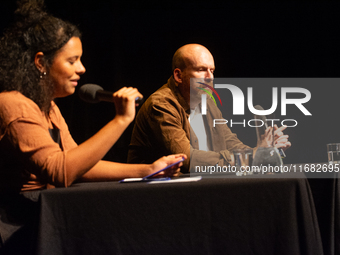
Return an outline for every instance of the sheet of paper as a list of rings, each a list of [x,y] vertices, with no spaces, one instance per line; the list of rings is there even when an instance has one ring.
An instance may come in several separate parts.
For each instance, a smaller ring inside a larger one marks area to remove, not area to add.
[[[148,184],[152,184],[165,183],[170,183],[187,182],[193,182],[198,181],[202,179],[202,176],[197,176],[195,177],[189,177],[173,179],[161,181],[152,181],[148,182]]]

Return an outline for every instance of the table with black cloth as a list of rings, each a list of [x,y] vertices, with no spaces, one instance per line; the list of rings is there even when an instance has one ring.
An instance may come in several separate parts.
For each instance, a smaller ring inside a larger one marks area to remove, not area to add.
[[[323,178],[318,178],[319,175],[316,173],[306,173],[307,178],[308,176],[308,181],[311,188],[319,225],[320,233],[322,238],[324,253],[326,255],[340,255],[340,186],[339,177],[340,177],[338,172],[329,173],[323,174]]]
[[[105,182],[101,183],[80,183],[67,188],[59,188],[42,191],[40,197],[40,216],[37,243],[37,254],[169,254],[312,254],[323,255],[321,239],[311,192],[307,180],[295,174],[280,174],[276,175],[266,175],[261,178],[246,178],[240,177],[205,179],[197,182],[167,183],[158,184]]]

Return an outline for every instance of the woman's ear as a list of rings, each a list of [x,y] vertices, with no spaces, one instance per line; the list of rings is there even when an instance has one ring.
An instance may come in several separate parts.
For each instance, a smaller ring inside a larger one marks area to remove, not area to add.
[[[183,83],[182,82],[182,71],[178,68],[176,68],[173,72],[173,76],[175,81],[179,84]]]
[[[43,52],[40,52],[36,53],[34,61],[35,65],[39,71],[41,73],[42,73],[46,72],[44,56]]]

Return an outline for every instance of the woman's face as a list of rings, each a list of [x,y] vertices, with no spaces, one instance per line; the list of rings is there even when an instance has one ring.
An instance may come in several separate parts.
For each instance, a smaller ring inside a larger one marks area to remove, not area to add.
[[[54,98],[64,97],[73,94],[77,85],[81,74],[85,73],[85,69],[81,62],[82,50],[82,45],[81,40],[77,37],[72,37],[60,50],[55,57],[50,70],[49,75],[52,80],[54,84]]]

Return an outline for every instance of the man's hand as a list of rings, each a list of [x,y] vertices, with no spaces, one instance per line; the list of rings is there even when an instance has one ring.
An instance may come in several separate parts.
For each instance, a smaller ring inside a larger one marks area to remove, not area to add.
[[[284,125],[279,128],[275,123],[274,128],[274,146],[277,148],[281,148],[285,151],[286,150],[290,147],[291,147],[291,143],[288,140],[289,135],[284,135],[283,130],[284,130],[288,127]]]

